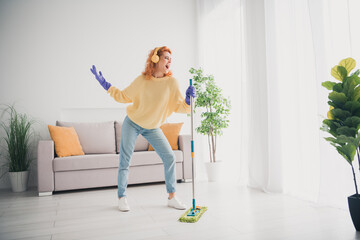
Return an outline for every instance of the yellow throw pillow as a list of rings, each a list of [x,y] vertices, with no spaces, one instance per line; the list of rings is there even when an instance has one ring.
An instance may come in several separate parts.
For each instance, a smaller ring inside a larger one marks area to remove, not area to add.
[[[52,139],[54,141],[56,154],[60,157],[72,156],[79,155],[84,155],[78,136],[74,128],[72,127],[61,127],[48,125],[49,132]]]
[[[177,150],[179,149],[178,144],[178,137],[181,129],[183,125],[183,123],[165,123],[160,127],[168,141],[170,145],[173,150]],[[153,147],[149,144],[148,152],[149,151],[154,151]]]

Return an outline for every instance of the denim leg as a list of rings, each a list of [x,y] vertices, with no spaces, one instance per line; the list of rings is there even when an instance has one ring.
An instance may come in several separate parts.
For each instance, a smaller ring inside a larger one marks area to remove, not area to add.
[[[157,154],[159,155],[163,162],[164,166],[165,179],[166,187],[168,193],[172,193],[176,191],[176,182],[175,155],[168,141],[160,128],[154,129],[144,129],[141,133],[148,141],[153,147]]]
[[[120,157],[118,172],[118,197],[126,196],[125,192],[128,183],[128,179],[130,160],[132,156],[134,149],[135,143],[140,131],[140,127],[134,123],[133,123],[127,116],[124,121],[121,129],[120,152]]]

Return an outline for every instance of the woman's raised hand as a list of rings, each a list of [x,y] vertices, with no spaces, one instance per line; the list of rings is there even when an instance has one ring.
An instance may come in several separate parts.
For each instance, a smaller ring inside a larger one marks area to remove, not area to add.
[[[104,89],[107,90],[111,87],[111,84],[110,83],[106,81],[101,72],[101,70],[98,75],[95,65],[94,64],[90,70],[94,75],[97,80]]]

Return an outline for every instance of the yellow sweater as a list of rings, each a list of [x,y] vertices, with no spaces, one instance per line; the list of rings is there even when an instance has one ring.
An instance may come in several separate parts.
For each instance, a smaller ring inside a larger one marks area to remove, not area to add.
[[[153,77],[147,81],[144,75],[139,75],[129,86],[122,90],[120,90],[113,86],[108,89],[108,93],[118,102],[123,103],[134,103],[127,107],[127,115],[133,122],[146,129],[151,129],[160,127],[163,122],[174,112],[181,113],[190,113],[190,106],[185,101],[180,91],[178,82],[175,78],[171,77],[155,78]]]

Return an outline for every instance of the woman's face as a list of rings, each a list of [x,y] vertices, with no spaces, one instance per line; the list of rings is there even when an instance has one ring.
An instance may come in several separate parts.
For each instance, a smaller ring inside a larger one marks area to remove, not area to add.
[[[156,71],[163,73],[165,75],[170,71],[171,59],[171,54],[169,52],[165,51],[165,53],[164,51],[160,57],[159,56],[159,61],[156,66]]]

